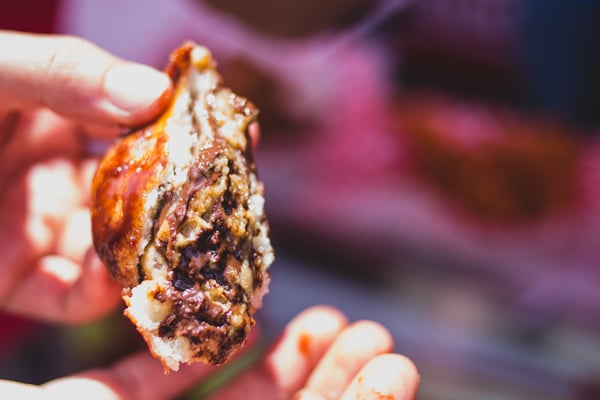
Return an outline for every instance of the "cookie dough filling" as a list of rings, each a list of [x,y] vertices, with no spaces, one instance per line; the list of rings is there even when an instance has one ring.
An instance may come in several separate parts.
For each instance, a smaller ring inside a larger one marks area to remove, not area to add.
[[[180,363],[199,361],[215,364],[224,363],[241,347],[254,323],[253,313],[261,306],[270,278],[268,269],[273,260],[273,252],[268,235],[268,225],[264,212],[263,185],[257,178],[247,128],[256,118],[257,110],[254,105],[222,85],[210,53],[203,47],[188,43],[174,53],[168,71],[175,83],[175,97],[170,109],[154,124],[127,137],[107,154],[95,177],[92,212],[94,240],[98,252],[113,274],[124,285],[123,296],[127,306],[125,313],[135,324],[148,343],[152,353],[162,361],[165,368],[177,370]]]

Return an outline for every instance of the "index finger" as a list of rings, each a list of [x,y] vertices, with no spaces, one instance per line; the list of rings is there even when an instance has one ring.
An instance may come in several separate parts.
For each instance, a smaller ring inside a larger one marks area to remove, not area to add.
[[[0,48],[7,49],[0,54],[0,109],[5,110],[47,107],[61,115],[83,121],[118,124],[130,126],[142,124],[154,118],[165,106],[171,95],[172,85],[169,76],[148,66],[121,60],[87,41],[76,37],[56,35],[39,35],[0,31]]]

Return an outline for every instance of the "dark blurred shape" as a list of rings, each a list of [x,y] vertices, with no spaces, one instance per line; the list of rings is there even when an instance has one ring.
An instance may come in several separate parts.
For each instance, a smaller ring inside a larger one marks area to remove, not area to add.
[[[520,45],[533,104],[537,108],[554,112],[584,125],[597,125],[600,121],[600,18],[600,2],[592,0],[585,0],[570,2],[562,0],[528,0],[523,2],[523,13]]]
[[[400,24],[393,20],[385,25],[385,34],[392,47],[399,56],[399,78],[404,88],[435,88],[475,99],[502,101],[511,105],[554,114],[573,123],[587,128],[596,126],[600,121],[600,54],[597,47],[600,42],[600,2],[589,0],[570,2],[562,0],[422,0],[415,3],[411,19]]]
[[[513,103],[522,102],[525,97],[517,50],[519,6],[520,0],[422,0],[414,3],[410,20],[402,14],[385,25],[384,34],[400,58],[399,78],[405,88],[426,88],[435,87],[463,96],[500,100]]]
[[[315,0],[294,1],[264,0],[243,1],[235,0],[196,0],[205,2],[218,9],[234,15],[245,23],[259,31],[276,36],[287,37],[297,37],[312,34],[320,31],[338,27],[342,27],[353,24],[378,3],[377,1],[361,0],[331,0],[327,1]]]
[[[541,219],[566,210],[575,205],[577,177],[582,141],[574,137],[573,132],[552,119],[546,119],[486,105],[448,99],[441,96],[420,96],[413,95],[402,102],[399,108],[400,129],[408,140],[417,175],[466,212],[475,216],[481,221],[504,223],[519,223]]]
[[[586,378],[581,379],[574,384],[574,400],[595,400],[600,399],[600,376],[591,376]]]
[[[41,324],[26,318],[5,313],[0,313],[0,356],[4,356],[15,350],[20,344],[28,342],[32,338],[36,337],[41,329]]]
[[[131,323],[124,318],[120,310],[100,320],[88,324],[73,326],[63,326],[55,324],[32,321],[23,318],[4,315],[0,316],[0,378],[8,379],[37,384],[95,367],[106,366],[137,350],[145,349],[145,344]]]

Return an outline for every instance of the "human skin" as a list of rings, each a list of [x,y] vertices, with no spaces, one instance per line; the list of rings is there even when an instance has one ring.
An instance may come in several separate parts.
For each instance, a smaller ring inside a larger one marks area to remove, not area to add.
[[[52,322],[76,324],[92,321],[115,309],[120,301],[120,286],[112,280],[92,248],[89,220],[89,195],[91,178],[96,168],[98,143],[107,143],[125,130],[149,122],[163,110],[172,95],[171,82],[166,75],[149,67],[119,59],[85,40],[64,36],[46,36],[0,31],[0,48],[11,50],[0,53],[0,188],[0,253],[3,257],[0,267],[0,307],[9,312]],[[339,310],[319,305],[303,312],[288,324],[278,340],[259,362],[241,374],[218,394],[219,399],[326,399],[341,398],[414,399],[419,375],[410,359],[394,353],[391,335],[386,328],[372,321],[349,322]],[[87,371],[38,386],[0,380],[0,393],[12,399],[60,399],[79,398],[82,392],[89,399],[170,399],[206,378],[218,368],[201,364],[183,367],[179,372],[165,375],[159,363],[145,351],[130,356],[107,368]],[[252,131],[256,141],[257,127]]]

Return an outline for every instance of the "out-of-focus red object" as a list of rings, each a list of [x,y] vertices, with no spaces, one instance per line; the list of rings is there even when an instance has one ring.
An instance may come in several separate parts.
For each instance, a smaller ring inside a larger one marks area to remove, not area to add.
[[[3,0],[0,6],[0,29],[7,30],[13,30],[36,33],[49,33],[54,32],[56,25],[56,18],[60,5],[60,0],[46,0],[42,1],[32,0]],[[22,344],[34,337],[39,324],[35,322],[25,318],[3,313],[0,313],[0,356],[4,356],[17,348]]]
[[[35,337],[36,334],[39,330],[39,323],[22,317],[0,313],[0,356],[6,356],[23,344]]]
[[[37,33],[50,33],[55,31],[56,25],[56,18],[60,5],[60,0],[46,0],[42,1],[34,0],[3,0],[0,6],[0,29],[21,31]]]
[[[510,224],[526,224],[563,214],[570,214],[572,210],[581,206],[579,175],[586,142],[576,130],[553,118],[529,115],[497,106],[493,107],[449,98],[439,95],[405,97],[395,110],[397,114],[397,131],[409,149],[412,171],[419,180],[433,189],[465,214],[483,223]]]

